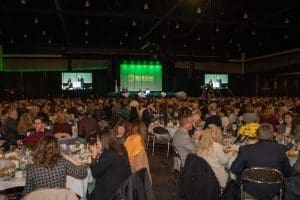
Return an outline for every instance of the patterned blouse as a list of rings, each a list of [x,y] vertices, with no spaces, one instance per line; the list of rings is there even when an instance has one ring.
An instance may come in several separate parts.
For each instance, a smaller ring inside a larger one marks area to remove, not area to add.
[[[57,163],[54,167],[50,168],[43,167],[35,165],[30,166],[26,171],[26,182],[24,192],[24,194],[26,194],[41,188],[66,188],[66,176],[68,175],[81,179],[85,178],[87,175],[87,170],[84,168],[76,166],[64,159],[59,159]]]

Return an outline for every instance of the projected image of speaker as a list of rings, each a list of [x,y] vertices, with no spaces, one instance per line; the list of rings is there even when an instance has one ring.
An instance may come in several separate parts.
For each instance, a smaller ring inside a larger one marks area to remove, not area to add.
[[[228,85],[228,74],[205,74],[204,76],[204,80],[206,85],[210,85],[213,89],[222,89],[227,87]]]
[[[61,87],[62,85],[62,90],[91,90],[92,88],[92,73],[67,72],[63,72],[62,75],[62,80]]]

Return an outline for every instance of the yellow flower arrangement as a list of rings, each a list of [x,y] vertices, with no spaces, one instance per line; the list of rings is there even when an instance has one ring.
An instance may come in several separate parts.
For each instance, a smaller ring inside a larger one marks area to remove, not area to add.
[[[250,138],[256,139],[257,137],[257,131],[260,125],[257,123],[250,123],[248,124],[247,124],[243,126],[239,129],[239,133],[242,135],[244,135]]]

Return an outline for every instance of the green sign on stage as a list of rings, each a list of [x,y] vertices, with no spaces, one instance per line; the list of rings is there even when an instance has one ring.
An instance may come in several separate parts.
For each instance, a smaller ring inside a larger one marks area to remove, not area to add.
[[[123,88],[128,88],[129,91],[137,91],[141,90],[144,91],[147,89],[153,91],[161,91],[162,89],[162,66],[160,62],[158,61],[125,61],[121,63],[120,68],[120,87]]]

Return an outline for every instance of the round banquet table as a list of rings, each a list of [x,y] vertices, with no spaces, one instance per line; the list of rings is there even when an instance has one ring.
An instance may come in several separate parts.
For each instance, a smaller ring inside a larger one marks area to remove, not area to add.
[[[91,173],[90,168],[87,168],[88,173],[87,177],[83,179],[79,179],[69,176],[67,176],[66,183],[66,188],[68,188],[72,191],[74,192],[82,198],[85,198],[88,185],[89,182],[93,182],[93,179]],[[25,185],[25,177],[21,178],[16,178],[12,177],[5,180],[1,181],[0,187],[0,191],[1,191],[12,188],[20,187],[24,187]]]

